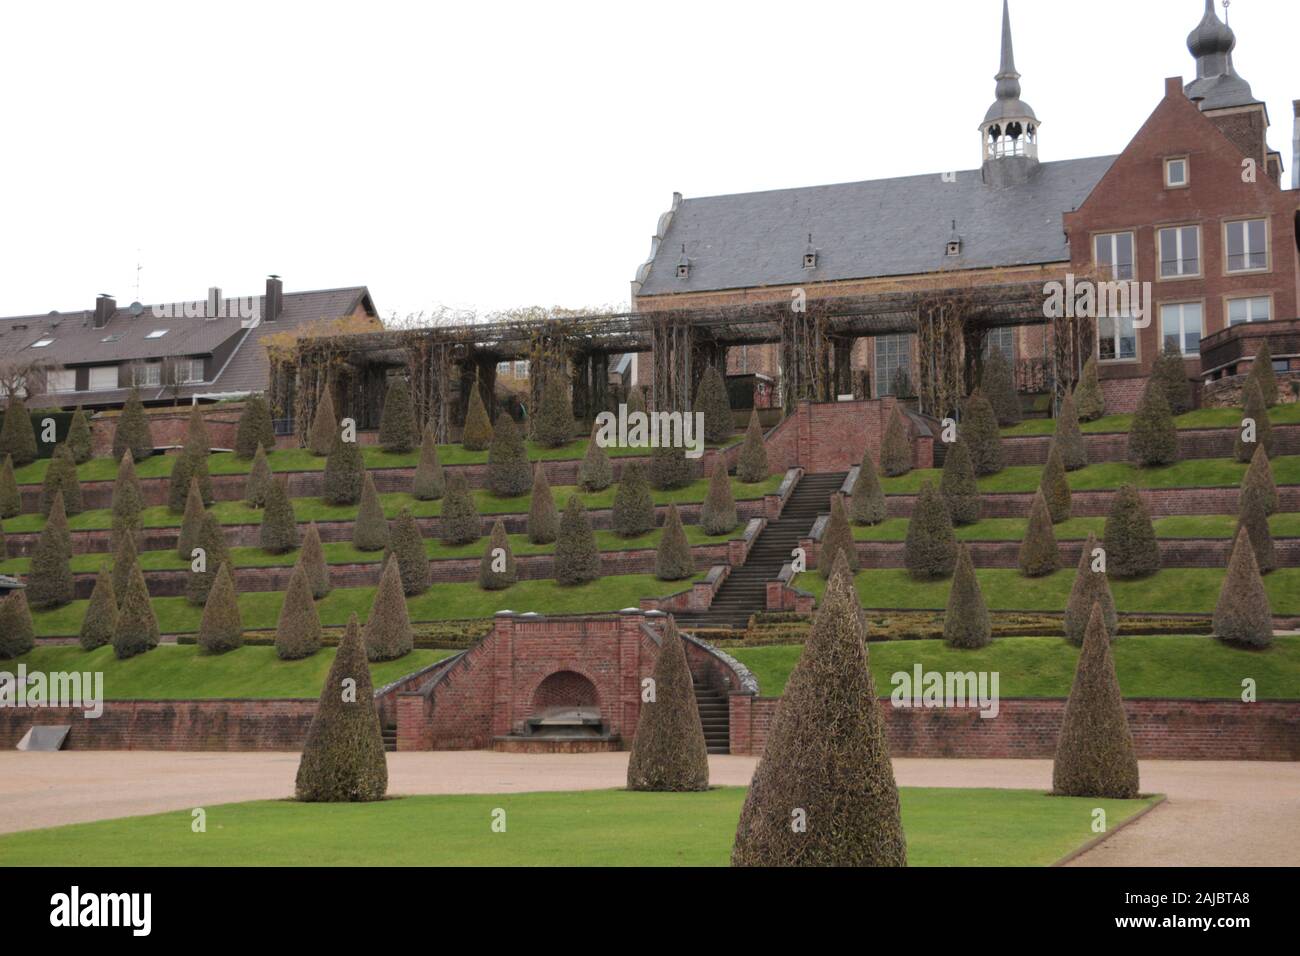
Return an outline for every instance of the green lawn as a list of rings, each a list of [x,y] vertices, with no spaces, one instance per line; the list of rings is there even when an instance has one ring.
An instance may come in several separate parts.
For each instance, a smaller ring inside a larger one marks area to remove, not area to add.
[[[505,591],[483,591],[475,582],[435,584],[429,591],[406,600],[412,621],[468,620],[489,617],[500,609],[556,614],[614,611],[639,605],[640,598],[666,596],[689,588],[691,581],[662,581],[648,574],[610,576],[578,586],[563,586],[550,579],[520,581]],[[375,587],[337,588],[317,604],[323,625],[343,626],[354,611],[364,623],[374,598]],[[193,633],[198,630],[203,609],[190,605],[184,597],[158,597],[151,599],[163,634]],[[37,637],[74,636],[79,633],[88,600],[78,600],[54,610],[32,612]],[[243,625],[248,630],[272,629],[276,626],[284,592],[251,592],[238,595]],[[703,579],[703,573],[691,580]]]
[[[1238,426],[1244,413],[1239,408],[1204,408],[1194,410],[1175,418],[1178,429],[1233,428]],[[1094,421],[1080,423],[1081,430],[1086,433],[1127,433],[1131,428],[1132,414],[1117,414],[1103,417]],[[1031,419],[1001,430],[1003,437],[1054,434],[1055,421],[1051,419]],[[1300,403],[1277,405],[1269,410],[1270,422],[1275,425],[1300,423]]]
[[[1255,679],[1259,699],[1300,699],[1300,636],[1278,636],[1270,649],[1261,652],[1232,648],[1207,635],[1175,636],[1120,636],[1112,646],[1120,686],[1126,697],[1222,698],[1240,700],[1243,678]],[[1000,697],[1068,697],[1073,680],[1079,650],[1060,637],[1005,637],[979,650],[951,649],[940,640],[914,640],[870,643],[869,656],[878,695],[890,694],[892,674],[921,665],[926,672],[998,672]],[[803,651],[803,645],[772,645],[728,650],[754,673],[763,696],[781,696],[787,679]]]
[[[357,517],[358,505],[335,506],[313,497],[291,499],[298,522],[352,521]],[[404,508],[409,508],[416,518],[440,516],[442,501],[422,501],[405,492],[380,493],[385,515],[392,520]],[[480,514],[526,514],[530,509],[531,495],[499,498],[482,488],[471,493]],[[615,485],[600,492],[583,492],[576,486],[554,486],[552,492],[558,509],[563,510],[571,496],[576,494],[588,510],[610,509],[617,489]],[[212,511],[223,525],[261,524],[263,512],[240,501],[219,501],[212,505]],[[657,505],[699,503],[706,498],[709,481],[700,479],[678,489],[651,492]],[[733,495],[737,501],[756,499],[776,492],[785,475],[773,475],[761,482],[748,484],[732,478]],[[111,527],[111,510],[97,508],[69,517],[70,530],[103,530]],[[149,528],[179,527],[183,516],[171,513],[166,506],[154,506],[142,510],[142,525]],[[4,520],[4,533],[39,532],[46,521],[40,514],[28,513]]]
[[[1136,580],[1110,580],[1118,611],[1147,613],[1212,613],[1216,605],[1225,570],[1212,568],[1180,568],[1163,570],[1149,577]],[[1076,570],[1070,567],[1041,578],[1026,578],[1015,569],[988,568],[975,571],[989,609],[1062,612],[1067,604]],[[856,587],[865,608],[924,609],[946,609],[950,580],[916,581],[903,569],[874,569],[857,572]],[[1263,578],[1274,615],[1300,615],[1300,568],[1280,568]],[[795,585],[820,597],[825,589],[825,580],[815,571],[798,575]]]
[[[368,866],[500,865],[509,866],[726,866],[746,790],[730,786],[699,793],[635,793],[622,790],[410,797],[368,804],[300,804],[289,800],[208,806],[205,833],[192,833],[190,810],[54,828],[0,836],[0,865],[131,866]],[[1129,800],[1054,797],[1024,790],[902,788],[900,798],[910,866],[1046,866],[1096,837],[1091,828],[1095,808],[1103,808],[1111,828],[1153,803],[1152,798]],[[505,811],[506,832],[494,832],[491,825],[497,810]]]
[[[1153,524],[1159,538],[1233,538],[1238,519],[1231,515],[1197,515],[1193,516],[1173,516],[1154,519]],[[1025,518],[985,518],[973,524],[954,527],[955,535],[959,541],[1020,541],[1024,537],[1028,522]],[[900,542],[906,539],[909,521],[905,518],[892,518],[874,526],[853,526],[855,540],[875,542]],[[1099,516],[1070,519],[1054,526],[1054,534],[1058,540],[1083,540],[1091,532],[1102,539],[1106,518]],[[1273,515],[1268,523],[1274,537],[1300,537],[1300,512]]]
[[[106,700],[151,699],[171,700],[232,697],[245,698],[317,698],[335,655],[335,648],[325,647],[309,658],[295,661],[281,661],[271,646],[246,646],[222,655],[202,655],[196,645],[162,645],[147,653],[119,661],[109,646],[87,652],[74,645],[38,647],[16,660],[5,661],[2,668],[12,674],[20,662],[26,664],[29,672],[102,672]],[[372,681],[376,689],[457,652],[450,650],[415,649],[400,659],[371,664]]]
[[[295,550],[281,554],[270,554],[257,547],[235,547],[230,550],[235,567],[287,567],[296,563],[299,552]],[[448,546],[433,538],[424,539],[425,550],[431,560],[479,559],[488,547],[489,538],[485,536],[476,541],[465,545]],[[624,539],[612,531],[595,531],[597,546],[603,551],[656,549],[663,533],[660,528],[639,536]],[[329,542],[322,544],[326,560],[331,565],[378,563],[382,560],[384,551],[361,551],[349,542]],[[143,570],[182,570],[189,567],[189,561],[179,557],[173,549],[141,552],[139,558]],[[684,525],[687,538],[692,545],[721,544],[744,534],[743,524],[729,534],[709,537],[699,525]],[[112,555],[104,553],[73,554],[70,563],[75,573],[95,573],[103,562],[111,562]],[[525,534],[508,535],[515,556],[554,553],[555,544],[538,545],[530,542]],[[22,557],[0,561],[0,574],[28,574],[32,558]]]
[[[1140,488],[1211,487],[1239,487],[1248,466],[1229,459],[1192,459],[1157,468],[1139,468],[1127,462],[1110,462],[1091,465],[1068,474],[1070,488],[1075,491],[1115,489],[1125,484],[1133,484]],[[990,493],[1033,492],[1039,487],[1042,465],[1010,466],[998,473],[978,479],[979,490]],[[926,480],[937,487],[942,473],[941,469],[918,469],[900,477],[880,479],[885,494],[915,494]],[[1300,484],[1300,456],[1279,456],[1271,461],[1277,485]]]

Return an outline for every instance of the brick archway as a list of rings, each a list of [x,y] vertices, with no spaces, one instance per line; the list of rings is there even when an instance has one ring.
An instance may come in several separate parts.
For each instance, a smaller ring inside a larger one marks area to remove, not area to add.
[[[560,707],[594,707],[599,711],[601,707],[599,690],[594,680],[576,668],[570,667],[554,671],[536,683],[528,697],[534,716],[548,709]]]

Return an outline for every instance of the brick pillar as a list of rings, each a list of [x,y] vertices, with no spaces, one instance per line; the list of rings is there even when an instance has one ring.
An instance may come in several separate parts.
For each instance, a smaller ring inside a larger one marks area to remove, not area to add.
[[[618,625],[619,697],[616,707],[610,707],[611,732],[621,736],[625,747],[630,747],[639,717],[641,668],[640,663],[641,628],[650,614],[660,619],[665,616],[661,610],[644,611],[639,608],[626,608],[621,611]]]
[[[513,611],[503,610],[495,613],[493,631],[493,654],[491,664],[493,676],[493,699],[491,719],[491,731],[493,736],[503,736],[512,732],[516,705],[513,675],[513,650],[516,616]],[[523,701],[520,706],[527,707],[528,701]]]
[[[734,755],[747,755],[752,753],[752,734],[751,727],[753,699],[751,695],[734,693],[728,696],[729,710],[729,752]]]

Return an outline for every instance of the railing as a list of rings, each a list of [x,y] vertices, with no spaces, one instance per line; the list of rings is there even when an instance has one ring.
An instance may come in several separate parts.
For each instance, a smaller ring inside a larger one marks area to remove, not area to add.
[[[1211,334],[1201,339],[1200,348],[1202,374],[1208,376],[1222,371],[1242,359],[1252,357],[1266,339],[1274,358],[1300,355],[1300,319],[1291,319],[1262,322],[1240,323]]]

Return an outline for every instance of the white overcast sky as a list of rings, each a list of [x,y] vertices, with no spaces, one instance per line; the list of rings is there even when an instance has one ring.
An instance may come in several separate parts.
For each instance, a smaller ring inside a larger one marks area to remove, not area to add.
[[[417,312],[440,304],[483,311],[526,305],[620,305],[674,189],[689,197],[977,167],[979,121],[993,100],[1002,0],[827,0],[390,3],[172,3],[2,3],[0,22],[0,315],[88,308],[100,291],[129,303],[138,293],[145,303],[202,298],[211,284],[231,295],[256,294],[267,272],[281,273],[291,291],[366,283],[384,315]],[[1023,96],[1043,120],[1041,157],[1050,160],[1121,151],[1161,97],[1165,75],[1195,75],[1184,41],[1203,13],[1203,0],[1013,0],[1011,10]],[[1282,152],[1290,181],[1293,98],[1300,97],[1295,49],[1300,13],[1296,0],[1233,0],[1229,19],[1237,33],[1236,66],[1271,112],[1270,145]]]

